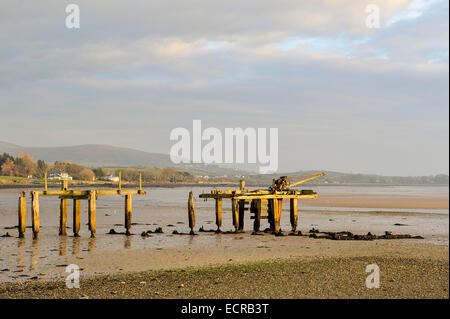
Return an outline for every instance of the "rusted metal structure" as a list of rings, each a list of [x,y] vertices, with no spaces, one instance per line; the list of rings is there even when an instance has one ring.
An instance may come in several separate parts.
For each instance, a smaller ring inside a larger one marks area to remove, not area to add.
[[[251,217],[254,221],[253,229],[257,232],[260,230],[261,219],[268,219],[271,231],[277,235],[280,231],[280,222],[281,218],[283,201],[288,199],[290,203],[290,214],[291,230],[295,233],[298,223],[298,199],[314,199],[318,197],[317,193],[312,190],[294,190],[290,188],[325,175],[325,173],[311,175],[290,177],[288,176],[283,176],[276,180],[274,180],[272,185],[267,190],[259,189],[245,189],[245,182],[241,181],[239,190],[213,190],[209,193],[200,194],[199,197],[205,199],[215,199],[215,209],[217,232],[221,232],[222,220],[222,213],[223,199],[230,199],[231,203],[233,224],[236,232],[244,230],[244,215],[246,211],[250,211]],[[289,182],[291,178],[309,177],[305,179],[294,183]]]
[[[48,190],[47,183],[47,174],[45,174],[44,191],[31,191],[31,211],[33,238],[38,239],[40,229],[39,206],[39,198],[45,196],[57,196],[60,200],[60,220],[59,235],[66,235],[67,211],[67,200],[73,200],[73,236],[79,237],[81,215],[80,211],[81,205],[81,200],[88,200],[88,211],[89,229],[91,233],[91,237],[95,237],[96,229],[96,201],[99,196],[103,196],[118,195],[125,196],[125,211],[124,209],[125,218],[124,225],[126,230],[126,234],[130,235],[132,212],[132,195],[145,195],[146,191],[142,189],[142,181],[141,172],[139,175],[139,189],[135,190],[126,189],[122,189],[121,176],[121,172],[119,172],[119,180],[118,189],[73,190],[68,190],[68,180],[61,180],[61,190]],[[23,191],[19,198],[18,217],[18,223],[19,237],[24,237],[26,226],[26,193]]]

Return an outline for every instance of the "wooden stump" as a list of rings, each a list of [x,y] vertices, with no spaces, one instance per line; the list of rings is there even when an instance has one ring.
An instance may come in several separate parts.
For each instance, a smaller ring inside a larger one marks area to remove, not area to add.
[[[125,222],[126,234],[128,235],[132,234],[130,232],[132,220],[132,196],[130,195],[125,195]]]
[[[274,218],[274,202],[277,200],[272,199],[268,199],[267,209],[268,215],[268,220],[271,232],[274,232],[275,227]]]
[[[74,237],[79,237],[80,225],[80,211],[81,207],[80,206],[81,202],[80,199],[74,199],[73,202],[73,233]]]
[[[220,227],[221,229],[222,221],[222,198],[219,198],[215,199],[215,212],[216,218],[217,232],[221,232]]]
[[[252,200],[251,205],[251,213],[254,217],[254,224],[253,228],[255,232],[256,232],[260,231],[261,211],[261,202],[263,202],[259,199],[254,199],[256,200]]]
[[[94,238],[96,233],[96,191],[94,190],[90,192],[88,200],[88,205],[89,225],[89,229],[91,233],[91,238]]]
[[[33,191],[31,192],[32,202],[32,220],[33,238],[38,240],[39,236],[40,225],[39,208],[39,195],[37,191]]]
[[[291,198],[290,201],[290,219],[292,230],[292,232],[295,232],[297,227],[298,221],[298,199],[294,198]]]
[[[189,194],[188,205],[188,214],[189,224],[190,230],[191,228],[190,234],[194,234],[195,221],[195,217],[194,198],[193,193],[191,190]]]
[[[26,193],[24,190],[19,198],[18,209],[18,224],[19,238],[23,238],[26,228]]]
[[[66,231],[67,221],[67,199],[63,198],[61,199],[60,200],[60,220],[59,235],[63,235],[63,236],[67,235],[67,229]],[[61,190],[67,190],[68,188],[68,181],[66,180],[61,180]]]
[[[61,199],[60,202],[60,220],[59,235],[63,235],[63,236],[67,235],[66,227],[67,223],[67,199]]]
[[[238,232],[239,228],[239,213],[238,200],[234,198],[232,198],[232,210],[233,224],[235,228],[235,232]]]
[[[239,227],[238,225],[239,231],[243,231],[244,227],[245,208],[245,200],[239,200]]]

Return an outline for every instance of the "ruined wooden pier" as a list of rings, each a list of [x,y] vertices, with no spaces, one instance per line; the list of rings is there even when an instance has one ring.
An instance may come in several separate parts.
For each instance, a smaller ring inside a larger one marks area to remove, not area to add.
[[[132,211],[132,195],[145,195],[146,191],[142,189],[142,184],[141,173],[139,176],[139,189],[136,190],[122,189],[121,178],[121,173],[119,173],[119,180],[118,189],[73,190],[68,190],[68,180],[61,180],[61,190],[48,190],[47,183],[47,173],[45,179],[44,191],[30,191],[31,199],[31,211],[33,238],[38,240],[40,228],[40,219],[39,198],[45,196],[52,196],[59,197],[60,201],[60,212],[59,235],[66,235],[67,211],[67,200],[73,200],[73,236],[79,237],[81,214],[81,200],[88,200],[88,224],[91,237],[95,237],[96,231],[96,202],[99,196],[109,196],[116,195],[125,196],[125,208],[124,212],[125,218],[124,225],[126,230],[126,234],[130,235]],[[26,194],[24,190],[19,198],[18,217],[18,225],[19,237],[24,237],[26,226]]]
[[[253,228],[255,232],[260,231],[261,219],[268,219],[271,231],[276,234],[280,232],[280,222],[281,218],[283,201],[288,199],[290,203],[290,219],[292,230],[295,233],[298,223],[298,199],[314,199],[318,197],[317,193],[311,190],[283,190],[279,191],[256,189],[245,189],[245,183],[241,180],[241,188],[237,190],[213,190],[209,193],[204,193],[199,195],[200,198],[207,199],[211,198],[215,200],[215,209],[217,232],[221,232],[222,220],[222,208],[224,199],[231,199],[232,218],[234,227],[236,232],[243,231],[244,227],[244,213],[249,210],[254,223]]]

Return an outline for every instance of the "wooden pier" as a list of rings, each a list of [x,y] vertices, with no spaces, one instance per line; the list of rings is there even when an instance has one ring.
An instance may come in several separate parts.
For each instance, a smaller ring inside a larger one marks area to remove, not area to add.
[[[294,190],[286,189],[276,190],[272,187],[267,190],[259,189],[245,189],[245,183],[242,179],[239,190],[213,190],[209,193],[204,193],[199,195],[200,198],[207,199],[211,198],[215,200],[215,209],[217,232],[221,232],[222,220],[222,213],[223,199],[231,199],[232,218],[234,227],[236,232],[243,231],[244,227],[244,216],[246,211],[250,211],[251,217],[254,221],[253,229],[256,232],[260,231],[261,220],[267,219],[270,225],[271,231],[277,235],[280,231],[280,223],[282,212],[283,200],[289,200],[290,206],[290,220],[292,233],[296,231],[298,223],[298,199],[313,199],[318,198],[317,193],[311,190]],[[317,174],[313,177],[297,183],[293,184],[294,186],[303,182],[311,180],[324,175],[324,174]]]
[[[81,214],[81,200],[88,200],[88,224],[91,237],[95,237],[96,231],[96,202],[99,196],[110,196],[114,195],[125,196],[125,205],[124,214],[125,220],[124,225],[126,230],[126,234],[130,235],[132,212],[132,195],[146,195],[146,191],[142,189],[142,184],[141,173],[139,176],[139,189],[136,190],[122,189],[121,180],[121,174],[119,174],[119,182],[118,189],[75,190],[68,190],[68,180],[61,180],[61,190],[48,190],[47,183],[47,173],[45,179],[44,190],[30,192],[31,198],[31,211],[33,238],[38,240],[40,231],[39,204],[39,198],[45,196],[52,196],[59,197],[60,201],[59,228],[59,235],[66,235],[67,213],[67,200],[73,200],[73,236],[79,237]],[[19,237],[24,237],[26,226],[26,193],[23,191],[19,198],[18,217],[18,223]]]

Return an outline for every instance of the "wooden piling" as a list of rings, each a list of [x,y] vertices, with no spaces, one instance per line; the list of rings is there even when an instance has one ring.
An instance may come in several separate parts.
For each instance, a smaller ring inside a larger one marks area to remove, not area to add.
[[[45,171],[44,176],[44,187],[46,193],[48,190],[48,184],[47,171]]]
[[[89,195],[88,201],[88,205],[89,225],[89,229],[91,233],[91,238],[95,238],[96,228],[96,191],[92,190]]]
[[[60,202],[60,218],[59,235],[66,236],[67,234],[66,228],[67,222],[67,199],[61,199]]]
[[[126,234],[128,235],[132,234],[130,232],[132,220],[132,196],[128,194],[126,195],[125,196],[125,222]]]
[[[274,222],[274,205],[275,199],[268,199],[267,209],[268,215],[268,220],[271,232],[274,232],[275,227]]]
[[[215,199],[215,212],[216,218],[217,232],[221,232],[220,227],[221,229],[222,221],[222,198],[219,198]]]
[[[33,191],[31,192],[32,206],[32,223],[33,235],[33,239],[38,239],[39,237],[40,224],[39,211],[39,195],[37,191]]]
[[[275,223],[275,227],[274,231],[275,233],[279,233],[280,231],[280,224],[282,209],[283,199],[276,199],[273,201],[278,203],[276,205],[275,216],[274,214],[275,220],[274,218]]]
[[[79,237],[80,225],[80,211],[81,207],[80,206],[81,202],[80,199],[73,199],[73,233],[74,237]]]
[[[188,210],[189,224],[190,230],[191,228],[190,234],[194,235],[195,219],[194,198],[193,193],[191,190],[189,194],[188,205]]]
[[[251,213],[254,217],[254,226],[253,228],[255,232],[261,231],[260,230],[261,211],[261,202],[263,202],[259,199],[254,199],[256,200],[252,200],[251,205]]]
[[[235,232],[238,232],[239,228],[239,213],[238,200],[234,198],[232,198],[232,210],[233,224],[235,228]]]
[[[67,199],[65,198],[61,198],[60,201],[60,220],[59,235],[63,235],[63,236],[67,235],[66,227],[67,221]],[[68,189],[68,181],[66,180],[61,180],[61,190],[63,190],[63,191]]]
[[[298,199],[294,198],[291,198],[290,201],[290,219],[292,230],[292,232],[295,232],[297,227],[298,221]]]
[[[18,224],[19,238],[23,238],[26,228],[26,193],[24,190],[19,198],[18,211]]]
[[[243,231],[244,227],[245,208],[245,200],[239,200],[239,231]]]

